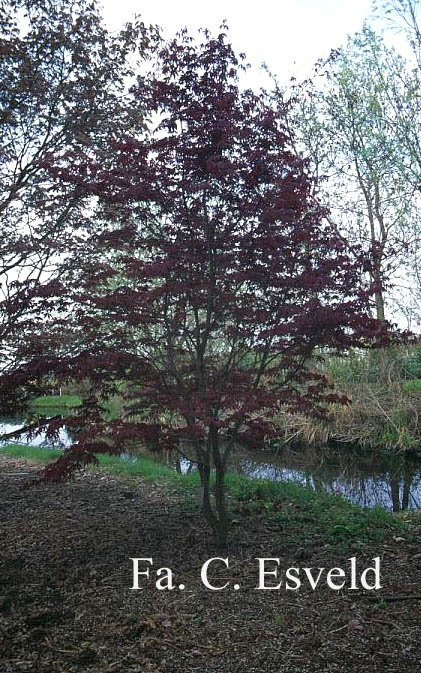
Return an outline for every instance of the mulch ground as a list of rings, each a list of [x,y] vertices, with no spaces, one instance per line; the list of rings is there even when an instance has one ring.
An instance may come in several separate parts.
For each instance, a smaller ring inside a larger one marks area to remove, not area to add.
[[[25,462],[0,456],[0,672],[5,673],[107,672],[146,673],[222,672],[227,673],[386,672],[421,672],[421,548],[414,539],[394,539],[363,551],[349,550],[342,555],[323,548],[284,547],[280,533],[262,516],[239,514],[233,525],[231,548],[222,554],[216,550],[200,517],[182,506],[175,496],[139,479],[112,477],[101,472],[80,474],[72,484],[25,489],[21,487],[37,468]],[[281,567],[349,567],[348,557],[356,555],[361,568],[371,565],[373,556],[381,556],[382,589],[377,592],[346,589],[336,592],[323,585],[314,591],[306,584],[298,591],[257,591],[257,557],[281,557]],[[154,568],[165,567],[173,569],[177,588],[183,582],[185,590],[158,591],[154,581],[140,583],[146,587],[138,591],[132,590],[132,557],[153,557]],[[209,557],[229,556],[230,570],[221,567],[211,574],[215,583],[232,582],[224,591],[209,591],[200,581],[200,568]],[[235,582],[241,585],[237,592],[232,588]]]

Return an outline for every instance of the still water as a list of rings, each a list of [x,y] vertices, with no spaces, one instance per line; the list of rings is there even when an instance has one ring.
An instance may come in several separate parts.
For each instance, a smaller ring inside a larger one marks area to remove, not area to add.
[[[289,481],[308,486],[314,489],[339,494],[355,503],[368,507],[381,506],[386,509],[396,511],[421,508],[421,463],[403,457],[383,458],[370,452],[364,453],[351,453],[345,448],[334,451],[326,448],[314,449],[303,451],[285,449],[277,453],[269,451],[251,451],[241,447],[234,455],[229,466],[230,471],[252,477],[277,481]],[[65,448],[71,445],[72,440],[66,430],[62,428],[59,438],[59,442],[46,439],[45,431],[33,437],[23,435],[13,441],[34,446],[47,447],[58,446]],[[26,422],[23,417],[0,418],[0,434],[9,433],[21,428]],[[170,463],[180,471],[184,473],[195,469],[195,465],[186,458],[177,459],[173,456]],[[124,454],[123,459],[136,460],[136,454]]]

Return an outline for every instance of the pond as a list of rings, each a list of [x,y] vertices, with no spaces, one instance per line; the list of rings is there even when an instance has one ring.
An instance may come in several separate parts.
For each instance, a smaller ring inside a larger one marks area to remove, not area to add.
[[[304,451],[284,449],[276,453],[268,450],[253,451],[240,446],[233,456],[229,466],[230,471],[256,478],[278,481],[289,481],[308,486],[314,489],[339,494],[357,504],[368,507],[381,506],[389,510],[396,511],[421,508],[421,462],[398,456],[393,458],[380,456],[371,452],[352,452],[345,447],[334,450],[324,447],[308,449]],[[44,447],[58,447],[57,441],[47,440],[44,432],[34,437],[22,436],[13,440],[18,443]],[[21,417],[0,418],[0,434],[12,432],[27,424],[25,418]],[[173,455],[169,460],[171,465],[184,473],[196,469],[194,464],[186,458],[177,459]],[[63,448],[71,445],[72,440],[66,430],[61,429],[58,444]],[[122,455],[123,459],[136,460],[136,453]]]
[[[30,446],[35,446],[47,448],[64,448],[68,447],[72,444],[72,440],[66,429],[61,428],[59,432],[59,437],[56,441],[46,437],[45,430],[30,438],[27,432],[17,437],[9,440],[9,443],[27,444]],[[7,416],[0,417],[0,435],[11,433],[16,431],[28,424],[28,419],[22,416]],[[62,414],[62,408],[59,411],[51,410],[46,411],[47,417]]]

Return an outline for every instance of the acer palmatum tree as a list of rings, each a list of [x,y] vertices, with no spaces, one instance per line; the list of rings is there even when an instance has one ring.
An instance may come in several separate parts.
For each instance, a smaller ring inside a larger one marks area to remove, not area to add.
[[[112,381],[125,380],[127,408],[122,418],[100,424],[92,398],[86,408],[92,424],[81,433],[77,444],[44,477],[58,480],[98,450],[121,451],[127,440],[145,441],[149,446],[184,448],[194,452],[203,489],[202,510],[220,545],[226,544],[228,525],[224,482],[228,458],[238,438],[246,434],[263,439],[276,431],[271,418],[281,409],[324,415],[327,402],[338,399],[323,376],[309,365],[324,352],[341,353],[351,346],[370,344],[382,328],[369,314],[370,289],[364,286],[364,267],[356,249],[350,249],[324,218],[324,212],[312,195],[314,191],[304,162],[291,151],[284,112],[272,108],[264,95],[240,90],[237,79],[241,65],[223,34],[214,39],[205,31],[202,45],[195,43],[185,32],[159,50],[155,69],[133,92],[140,106],[152,112],[149,132],[110,143],[106,157],[70,156],[50,170],[55,177],[98,197],[100,206],[96,218],[104,223],[102,233],[87,244],[75,298],[74,318],[83,334],[84,348],[73,358],[62,359],[56,368],[61,377],[89,371],[99,397],[110,392]],[[211,495],[211,472],[215,468],[214,499]],[[105,437],[101,447],[94,437]]]
[[[52,181],[44,166],[47,155],[52,152],[57,156],[70,151],[98,152],[113,134],[117,135],[134,124],[125,94],[126,83],[131,78],[135,61],[143,57],[153,32],[137,21],[128,25],[117,35],[110,34],[104,26],[97,3],[86,0],[0,0],[0,372],[12,372],[25,358],[18,355],[19,347],[51,313],[36,298],[38,294],[54,294],[60,265],[76,242],[86,223],[82,213],[86,198],[76,189],[65,191]],[[0,406],[16,404],[16,386],[1,394]]]

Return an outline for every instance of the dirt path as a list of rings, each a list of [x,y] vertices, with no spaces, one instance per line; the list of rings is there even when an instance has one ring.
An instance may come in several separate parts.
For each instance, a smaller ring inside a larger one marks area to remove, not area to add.
[[[260,517],[238,517],[231,547],[224,555],[229,557],[231,569],[212,573],[214,583],[232,582],[227,590],[208,591],[200,581],[200,568],[207,559],[221,555],[212,544],[199,516],[184,510],[176,498],[158,486],[98,473],[82,474],[71,484],[22,490],[22,484],[36,468],[21,461],[0,457],[0,672],[4,673],[64,673],[79,672],[172,673],[197,672],[252,673],[385,672],[421,672],[421,599],[401,600],[421,593],[421,544],[399,540],[361,552],[350,550],[342,557],[324,549],[283,547],[281,534]],[[362,568],[371,565],[373,556],[380,556],[383,588],[374,596],[372,592],[328,589],[325,584],[313,591],[306,585],[298,591],[256,591],[258,575],[255,557],[281,557],[281,567],[300,566],[349,567],[348,557],[356,555]],[[171,567],[177,584],[183,583],[186,590],[158,591],[152,581],[142,591],[132,591],[132,557],[153,557],[154,568]],[[241,585],[238,591],[233,590],[234,581]]]

